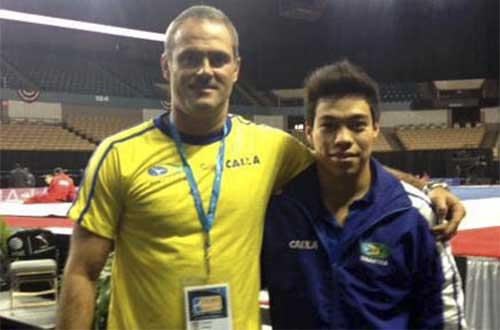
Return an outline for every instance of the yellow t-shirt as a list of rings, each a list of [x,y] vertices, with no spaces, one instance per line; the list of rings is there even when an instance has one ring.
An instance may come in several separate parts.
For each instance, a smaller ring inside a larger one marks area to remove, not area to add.
[[[102,142],[90,160],[78,198],[69,213],[70,217],[92,232],[115,241],[115,259],[112,272],[112,294],[108,325],[109,329],[184,329],[184,312],[183,287],[195,278],[205,277],[204,236],[180,157],[163,121],[157,118],[112,136]],[[260,329],[260,314],[258,300],[260,285],[260,252],[266,207],[272,191],[289,180],[312,162],[312,156],[306,147],[283,131],[252,123],[237,116],[230,116],[227,121],[229,129],[226,139],[224,170],[214,224],[210,233],[212,243],[211,258],[211,275],[208,283],[229,283],[231,296],[231,311],[234,329]],[[184,144],[186,152],[201,194],[206,213],[211,195],[217,156],[220,144],[220,140],[202,144]]]

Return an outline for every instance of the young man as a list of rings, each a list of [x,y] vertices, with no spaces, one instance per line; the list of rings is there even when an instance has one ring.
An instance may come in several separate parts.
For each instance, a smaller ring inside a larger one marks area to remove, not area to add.
[[[379,96],[377,84],[361,70],[345,61],[316,69],[305,83],[307,116],[306,129],[307,138],[316,151],[318,160],[286,185],[281,193],[272,198],[267,215],[262,256],[264,277],[269,289],[273,328],[314,329],[421,329],[460,328],[465,326],[463,315],[463,297],[459,275],[449,249],[436,242],[428,226],[435,224],[435,218],[426,195],[391,176],[371,155],[373,145],[379,133]]]
[[[194,6],[181,13],[169,26],[166,33],[165,51],[161,60],[163,75],[170,82],[172,109],[170,113],[110,137],[102,142],[90,161],[78,198],[68,215],[76,222],[66,269],[57,323],[59,329],[75,328],[88,329],[91,325],[95,300],[95,281],[113,245],[115,250],[108,329],[177,329],[194,327],[200,318],[203,325],[218,322],[237,329],[261,329],[258,296],[260,288],[260,253],[266,205],[274,188],[282,185],[310,164],[314,159],[305,147],[284,132],[248,122],[228,114],[229,98],[239,72],[238,35],[231,21],[219,10],[205,6]],[[463,207],[455,202],[458,211],[455,224],[463,217]]]

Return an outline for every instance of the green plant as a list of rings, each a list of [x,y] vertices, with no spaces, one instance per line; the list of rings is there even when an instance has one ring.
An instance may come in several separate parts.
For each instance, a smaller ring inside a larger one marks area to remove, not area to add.
[[[11,231],[8,227],[4,220],[0,218],[0,290],[3,289],[6,284],[4,280],[4,275],[8,260],[7,255],[7,240],[10,235],[11,235]]]
[[[103,270],[102,270],[96,283],[96,289],[97,293],[96,302],[94,313],[94,330],[105,330],[107,327],[108,311],[110,299],[111,289],[111,272],[113,260],[114,253],[111,253],[108,258]]]
[[[0,217],[0,249],[2,257],[7,255],[7,240],[10,235],[11,235],[11,231],[8,227],[4,220]]]

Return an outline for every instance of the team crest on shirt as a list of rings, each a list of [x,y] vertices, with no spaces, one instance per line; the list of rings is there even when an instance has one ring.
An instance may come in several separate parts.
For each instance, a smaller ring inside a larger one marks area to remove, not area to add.
[[[360,260],[369,263],[381,265],[386,266],[388,265],[388,260],[391,253],[390,249],[385,245],[381,243],[371,242],[361,242],[360,247]]]
[[[166,167],[162,166],[153,166],[148,170],[148,174],[152,176],[162,176],[168,173],[168,169]]]
[[[182,167],[165,164],[160,164],[151,167],[146,171],[150,178],[150,184],[154,184],[162,182],[167,179],[174,174],[182,172]]]

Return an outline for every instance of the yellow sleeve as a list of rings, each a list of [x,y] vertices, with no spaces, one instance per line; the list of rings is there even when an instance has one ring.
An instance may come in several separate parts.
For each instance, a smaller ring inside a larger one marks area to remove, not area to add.
[[[311,150],[301,142],[294,137],[286,133],[282,133],[282,141],[280,144],[280,151],[278,157],[278,164],[277,162],[278,170],[275,186],[275,190],[280,188],[285,184],[310,165],[314,160],[314,158]]]
[[[90,231],[106,238],[113,239],[115,234],[122,207],[122,192],[123,188],[120,178],[120,166],[118,153],[113,143],[108,141],[103,141],[94,153],[90,160],[86,170],[83,182],[81,183],[77,199],[69,211],[68,215],[70,219],[76,221],[85,228]]]

